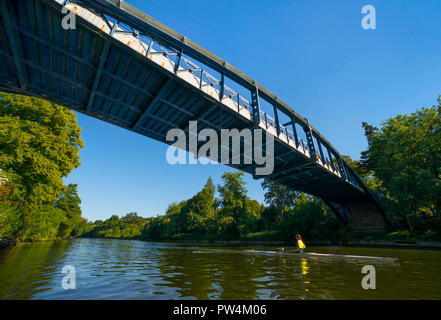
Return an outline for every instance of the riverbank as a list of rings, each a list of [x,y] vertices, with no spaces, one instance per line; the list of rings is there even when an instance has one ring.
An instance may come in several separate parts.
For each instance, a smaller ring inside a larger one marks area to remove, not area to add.
[[[339,236],[322,239],[313,239],[305,238],[305,242],[307,246],[334,246],[357,247],[395,248],[411,248],[434,249],[441,249],[441,242],[437,239],[429,239],[419,238],[414,234],[406,232],[378,233],[351,233],[347,232]],[[237,239],[220,238],[210,238],[208,234],[205,239],[204,236],[188,234],[183,234],[175,236],[170,239],[163,239],[159,241],[161,242],[202,243],[200,244],[209,243],[227,245],[252,245],[291,246],[296,246],[295,240],[282,240],[283,235],[281,235],[275,231],[264,231],[266,232],[249,233]],[[157,239],[140,239],[148,241],[157,241]]]
[[[390,248],[399,248],[437,249],[441,250],[441,242],[433,241],[419,241],[389,240],[318,240],[314,241],[306,240],[305,241],[309,247],[324,247],[331,246],[354,247]],[[182,243],[199,244],[237,245],[278,246],[296,246],[296,243],[289,241],[255,241],[233,240],[140,240],[142,241],[170,243],[174,243],[178,242]]]
[[[437,241],[418,241],[396,240],[386,240],[378,239],[376,240],[306,240],[307,245],[311,247],[324,247],[331,246],[354,247],[390,248],[404,248],[427,249],[434,249],[441,250],[441,242]],[[181,239],[165,240],[147,239],[143,240],[139,239],[111,239],[114,240],[132,240],[158,242],[170,243],[174,243],[178,242],[182,243],[199,244],[237,245],[276,246],[297,246],[293,241],[264,241],[242,240],[197,240]],[[0,249],[5,249],[21,243],[16,240],[0,238]],[[38,241],[28,241],[31,242],[40,242]]]
[[[16,244],[16,241],[12,240],[13,239],[0,238],[0,249],[2,249],[10,247]]]
[[[396,240],[348,240],[344,241],[311,241],[308,243],[312,246],[330,246],[335,245],[355,247],[373,247],[396,248],[413,248],[436,249],[441,249],[441,242],[433,241],[418,241]]]
[[[5,238],[0,238],[0,249],[6,249],[12,247],[21,243],[27,243],[42,242],[57,241],[61,240],[65,240],[74,239],[72,238],[59,239],[39,240],[21,240]]]

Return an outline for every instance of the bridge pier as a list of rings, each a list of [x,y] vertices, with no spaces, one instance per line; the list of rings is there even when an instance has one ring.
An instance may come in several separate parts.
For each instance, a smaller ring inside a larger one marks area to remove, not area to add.
[[[360,203],[348,205],[344,205],[344,207],[347,219],[347,224],[352,227],[353,230],[357,232],[382,232],[386,231],[387,223],[383,215],[374,204],[365,202],[367,203]]]
[[[389,223],[383,212],[381,212],[375,204],[370,202],[365,202],[353,204],[340,205],[332,202],[324,200],[325,204],[330,208],[341,222],[345,225],[349,225],[355,232],[369,232],[373,233],[386,231],[387,227]]]

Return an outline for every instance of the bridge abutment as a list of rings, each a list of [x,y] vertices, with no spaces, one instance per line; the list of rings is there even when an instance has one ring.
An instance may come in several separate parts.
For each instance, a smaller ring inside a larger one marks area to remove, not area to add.
[[[352,227],[354,231],[359,232],[382,232],[386,231],[387,223],[383,215],[375,205],[371,203],[360,203],[358,204],[344,205],[345,212],[347,216],[347,224]]]

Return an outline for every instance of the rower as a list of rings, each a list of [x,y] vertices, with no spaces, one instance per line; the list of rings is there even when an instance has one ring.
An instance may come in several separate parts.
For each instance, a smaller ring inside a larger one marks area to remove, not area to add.
[[[303,251],[306,247],[302,240],[302,239],[301,235],[297,234],[296,237],[297,242],[298,246],[298,249],[300,249],[296,252],[303,253]]]

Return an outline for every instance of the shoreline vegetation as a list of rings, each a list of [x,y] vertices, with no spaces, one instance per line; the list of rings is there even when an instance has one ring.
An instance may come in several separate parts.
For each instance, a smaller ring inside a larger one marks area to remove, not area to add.
[[[225,172],[222,176],[222,184],[215,186],[210,176],[201,190],[191,198],[170,204],[165,213],[154,217],[144,218],[133,212],[121,217],[114,215],[106,220],[89,221],[81,216],[81,201],[75,184],[64,185],[63,180],[71,171],[80,166],[79,151],[84,145],[81,139],[81,130],[72,111],[40,99],[9,94],[0,93],[0,248],[19,242],[64,239],[72,237],[145,240],[151,241],[242,242],[246,243],[263,242],[294,243],[294,234],[301,234],[307,243],[376,243],[414,244],[441,241],[441,95],[436,106],[420,109],[409,115],[399,115],[382,123],[380,129],[362,122],[368,144],[368,150],[362,152],[359,162],[345,155],[347,162],[381,201],[391,225],[390,229],[380,234],[364,234],[355,232],[348,226],[344,226],[320,198],[291,190],[283,185],[264,179],[262,183],[265,199],[263,204],[249,198],[243,177],[244,172]]]

